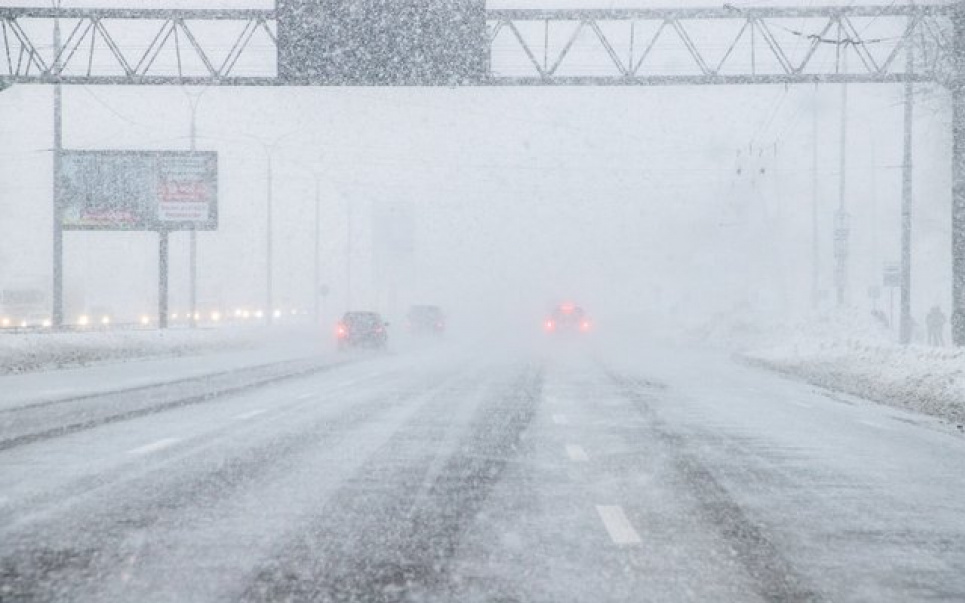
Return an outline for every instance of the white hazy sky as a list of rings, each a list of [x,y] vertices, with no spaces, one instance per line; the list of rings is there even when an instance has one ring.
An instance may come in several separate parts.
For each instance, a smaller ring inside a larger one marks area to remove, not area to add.
[[[209,89],[203,92],[198,116],[199,148],[220,151],[221,231],[201,234],[201,299],[209,304],[260,306],[264,295],[265,142],[285,135],[274,154],[277,299],[288,306],[308,306],[311,294],[313,172],[321,178],[323,279],[332,288],[331,306],[357,305],[393,310],[371,275],[371,210],[381,202],[411,203],[417,220],[414,276],[405,284],[407,301],[440,302],[464,312],[537,312],[548,302],[566,297],[583,301],[599,314],[653,311],[695,324],[718,312],[746,311],[781,316],[804,312],[809,300],[813,107],[817,106],[821,289],[831,291],[832,214],[838,202],[840,91],[836,88],[764,86],[703,88],[538,88],[396,89],[328,88]],[[898,259],[901,143],[901,90],[891,85],[850,87],[847,200],[853,223],[851,293],[853,305],[868,309],[867,287],[879,282],[882,263]],[[46,278],[49,264],[51,89],[19,85],[0,94],[0,211],[11,218],[0,224],[0,279],[15,282]],[[188,93],[180,88],[73,87],[65,88],[65,145],[69,148],[188,148]],[[916,121],[916,312],[948,297],[949,116],[943,92],[923,89]],[[156,272],[153,234],[67,234],[68,311],[79,312],[96,305],[139,313],[153,308]],[[186,235],[172,238],[173,306],[185,304]],[[658,6],[666,2],[555,2],[491,2],[489,6]],[[199,2],[97,2],[69,2],[70,6],[200,6]],[[266,2],[207,2],[203,6],[266,7]],[[346,272],[351,269],[351,301],[347,301]]]

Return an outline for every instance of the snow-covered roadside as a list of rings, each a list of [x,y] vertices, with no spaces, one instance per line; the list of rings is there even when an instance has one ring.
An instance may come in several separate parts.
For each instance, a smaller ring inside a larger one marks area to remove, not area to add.
[[[0,336],[0,374],[15,374],[148,358],[177,357],[226,350],[252,349],[269,344],[280,338],[293,336],[292,328],[273,330],[261,328],[222,328],[214,329],[151,331],[115,331],[76,333],[14,334]]]
[[[742,353],[742,358],[751,363],[804,379],[819,386],[902,408],[923,412],[965,426],[965,351],[947,348],[927,348],[919,346],[902,347],[894,345],[883,346],[852,340],[829,342],[809,350],[765,349]]]
[[[741,335],[730,340],[736,344],[738,357],[747,362],[802,379],[819,386],[897,407],[926,413],[959,425],[965,425],[965,350],[950,347],[904,346],[894,343],[892,334],[863,315],[838,315],[820,317],[810,323],[776,326],[765,329],[736,328]]]

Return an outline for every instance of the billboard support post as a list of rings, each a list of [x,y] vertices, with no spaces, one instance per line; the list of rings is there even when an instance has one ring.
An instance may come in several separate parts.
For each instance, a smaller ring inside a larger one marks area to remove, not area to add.
[[[158,325],[160,329],[166,329],[168,326],[168,270],[169,248],[169,232],[162,229],[159,233],[159,265],[158,310]]]

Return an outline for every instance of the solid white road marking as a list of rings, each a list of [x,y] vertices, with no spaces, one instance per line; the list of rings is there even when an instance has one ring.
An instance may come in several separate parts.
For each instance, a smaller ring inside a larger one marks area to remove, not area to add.
[[[162,450],[171,446],[180,441],[178,438],[165,438],[137,448],[132,449],[127,452],[130,454],[146,454]]]
[[[633,545],[641,543],[641,538],[631,524],[624,511],[621,506],[597,505],[596,509],[613,543],[617,545]]]
[[[566,448],[567,453],[570,459],[575,462],[587,462],[589,458],[585,450],[581,446],[577,445],[567,445]]]
[[[258,409],[241,414],[234,417],[237,420],[246,420],[267,412],[263,409]]]
[[[566,415],[562,414],[554,414],[552,417],[553,422],[560,425],[568,424],[568,419]]]

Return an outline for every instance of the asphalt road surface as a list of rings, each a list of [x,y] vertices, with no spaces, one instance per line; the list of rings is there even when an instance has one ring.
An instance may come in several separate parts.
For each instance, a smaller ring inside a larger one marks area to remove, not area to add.
[[[677,601],[965,601],[965,437],[936,420],[816,389],[709,352],[654,348],[618,354],[568,346],[515,352],[449,347],[367,356],[326,356],[278,363],[162,377],[120,386],[103,367],[0,379],[0,601],[273,601],[564,602]],[[129,369],[150,373],[151,361]]]

